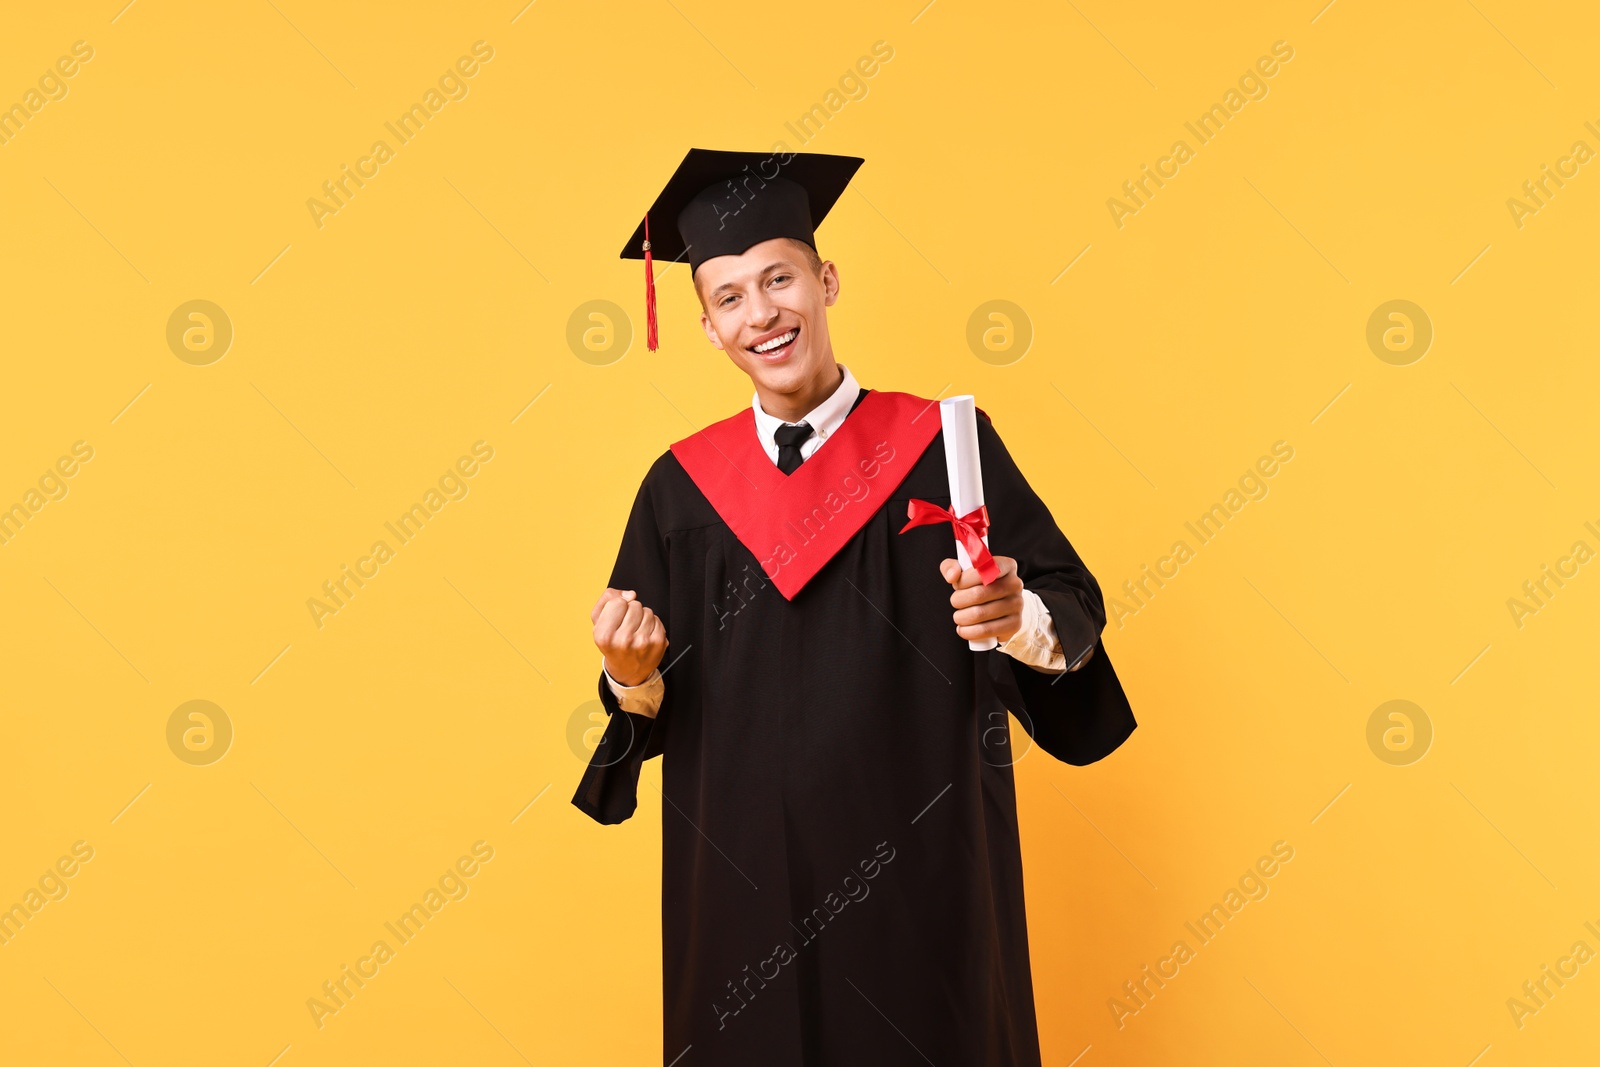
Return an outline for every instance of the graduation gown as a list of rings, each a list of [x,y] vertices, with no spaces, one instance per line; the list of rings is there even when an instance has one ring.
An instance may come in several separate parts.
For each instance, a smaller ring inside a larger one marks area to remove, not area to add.
[[[901,532],[911,497],[950,505],[937,404],[905,394],[864,390],[850,416],[792,476],[781,474],[758,444],[750,409],[683,440],[653,463],[636,496],[609,585],[632,590],[666,622],[665,696],[655,718],[622,711],[602,673],[597,691],[611,718],[572,801],[599,823],[616,824],[634,813],[641,764],[661,754],[664,1062],[680,1067],[836,1067],[847,1064],[988,1067],[1040,1064],[1012,766],[1025,757],[1086,765],[1115,750],[1137,725],[1100,637],[1106,619],[1100,587],[1019,470],[985,414],[977,431],[993,554],[1016,557],[1020,578],[1048,607],[1068,663],[1093,644],[1095,653],[1077,672],[1041,673],[997,650],[973,653],[955,631],[940,561],[955,554],[948,523]],[[1024,728],[1014,737],[1007,708]]]

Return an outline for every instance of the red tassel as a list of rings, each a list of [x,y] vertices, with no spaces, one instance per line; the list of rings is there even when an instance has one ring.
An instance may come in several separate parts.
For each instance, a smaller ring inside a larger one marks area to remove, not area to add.
[[[652,352],[658,349],[658,324],[656,294],[653,276],[653,265],[649,235],[648,213],[644,219],[645,238],[643,246],[644,254],[646,281],[647,347]]]

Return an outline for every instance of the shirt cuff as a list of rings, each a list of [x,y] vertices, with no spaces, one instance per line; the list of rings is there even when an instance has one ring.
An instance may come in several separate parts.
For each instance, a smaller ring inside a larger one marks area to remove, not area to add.
[[[602,671],[608,686],[616,698],[622,711],[653,717],[657,714],[664,695],[664,680],[658,668],[654,670],[647,679],[635,686],[624,686],[611,677],[602,662]]]
[[[1067,666],[1052,619],[1041,598],[1031,590],[1025,588],[1022,592],[1023,606],[1020,628],[1012,637],[999,645],[999,650],[1028,665],[1046,673],[1063,673]]]

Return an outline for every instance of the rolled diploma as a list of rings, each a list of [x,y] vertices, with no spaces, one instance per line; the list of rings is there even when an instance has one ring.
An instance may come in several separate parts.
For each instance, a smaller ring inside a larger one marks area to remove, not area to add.
[[[940,408],[952,511],[958,518],[984,505],[984,498],[977,437],[975,403],[973,395],[960,395],[941,400]],[[963,570],[973,565],[959,536],[956,540],[956,557]],[[971,650],[980,651],[997,648],[999,642],[993,637],[968,643]],[[986,547],[989,541],[986,534],[983,539]]]

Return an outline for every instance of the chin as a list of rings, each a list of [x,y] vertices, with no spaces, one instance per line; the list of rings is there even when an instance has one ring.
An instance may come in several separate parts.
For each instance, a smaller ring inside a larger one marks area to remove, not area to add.
[[[815,369],[807,362],[791,360],[776,366],[756,364],[750,368],[751,376],[768,388],[779,393],[787,393],[797,391],[807,386],[815,375]]]

